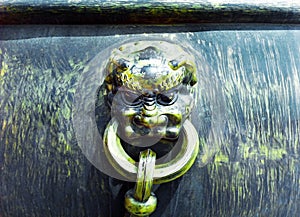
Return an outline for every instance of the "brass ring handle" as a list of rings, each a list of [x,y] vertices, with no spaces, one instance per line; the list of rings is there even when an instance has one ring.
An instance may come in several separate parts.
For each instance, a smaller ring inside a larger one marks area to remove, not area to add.
[[[149,149],[140,153],[135,189],[129,190],[125,195],[125,199],[124,204],[127,211],[131,213],[130,217],[139,216],[148,216],[155,211],[157,204],[157,199],[154,193],[152,192],[153,176],[155,165],[156,157],[156,153]]]
[[[188,171],[193,164],[197,156],[199,149],[199,140],[197,131],[189,120],[186,120],[183,125],[183,128],[181,136],[182,143],[181,148],[177,155],[170,161],[166,163],[157,164],[154,171],[153,178],[153,183],[158,184],[168,182],[173,180],[181,176]],[[107,157],[110,162],[115,169],[123,176],[132,181],[136,181],[137,169],[137,162],[134,160],[126,153],[121,144],[120,139],[117,134],[118,122],[116,118],[112,118],[108,124],[105,130],[104,137],[104,150]]]

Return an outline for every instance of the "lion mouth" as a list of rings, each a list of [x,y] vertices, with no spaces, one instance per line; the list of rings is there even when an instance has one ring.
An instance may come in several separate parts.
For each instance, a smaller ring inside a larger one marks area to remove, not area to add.
[[[151,150],[155,152],[158,159],[171,153],[178,140],[178,138],[176,139],[166,139],[162,138],[162,139],[155,143],[149,146],[140,146],[134,145],[123,140],[121,140],[122,147],[129,156],[136,161],[138,161],[140,152],[150,148]],[[148,142],[144,138],[143,142],[146,143]]]
[[[146,147],[148,147],[154,144],[163,139],[164,140],[173,141],[177,139],[180,133],[180,126],[171,126],[165,125],[152,127],[148,127],[142,126],[142,127],[132,124],[129,126],[124,127],[120,126],[118,130],[118,136],[127,142],[135,146]]]

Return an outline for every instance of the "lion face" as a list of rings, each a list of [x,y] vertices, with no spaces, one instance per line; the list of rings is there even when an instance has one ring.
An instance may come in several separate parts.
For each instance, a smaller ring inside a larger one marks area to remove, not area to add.
[[[111,112],[112,116],[116,117],[119,123],[118,136],[133,145],[140,146],[149,146],[161,139],[174,140],[178,138],[182,125],[189,115],[193,107],[194,98],[193,93],[193,87],[196,82],[194,58],[177,45],[162,41],[141,41],[139,42],[126,44],[117,49],[112,52],[107,68],[108,75],[105,80],[106,84],[108,100],[111,106]]]

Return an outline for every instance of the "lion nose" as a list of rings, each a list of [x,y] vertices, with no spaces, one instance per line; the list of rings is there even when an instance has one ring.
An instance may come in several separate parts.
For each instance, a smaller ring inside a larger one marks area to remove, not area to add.
[[[147,96],[149,97],[144,97],[143,100],[143,107],[141,112],[142,114],[142,116],[148,117],[152,117],[157,115],[158,111],[156,104],[156,100],[155,96]]]
[[[161,125],[166,124],[167,120],[167,117],[163,115],[159,116],[158,113],[158,109],[156,104],[156,100],[155,96],[147,96],[143,98],[143,106],[141,110],[140,114],[136,115],[133,120],[134,124],[139,127],[151,128]]]
[[[140,115],[136,115],[133,119],[133,123],[138,127],[141,128],[145,128],[151,130],[149,129],[154,128],[160,126],[166,126],[168,121],[168,120],[167,116],[163,115],[151,117],[148,117]]]

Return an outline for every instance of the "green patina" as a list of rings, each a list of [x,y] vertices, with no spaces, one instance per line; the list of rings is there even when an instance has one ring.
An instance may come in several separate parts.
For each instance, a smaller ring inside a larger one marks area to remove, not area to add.
[[[214,43],[210,47],[205,45],[205,53],[215,67],[222,84],[226,100],[225,108],[228,125],[228,132],[221,142],[219,150],[210,164],[209,152],[197,160],[209,163],[207,167],[194,169],[191,174],[186,174],[182,179],[188,184],[194,181],[189,187],[183,190],[185,184],[181,184],[176,193],[195,195],[204,216],[257,216],[261,215],[276,216],[298,216],[299,204],[290,202],[290,198],[299,201],[299,120],[295,120],[292,112],[296,99],[294,85],[298,82],[299,71],[293,71],[298,67],[292,63],[298,60],[297,46],[287,41],[280,43],[287,35],[282,34],[276,40],[276,34],[270,33],[267,44],[263,40],[264,36],[257,33],[256,38],[249,42],[249,35],[245,33],[238,40],[235,35],[214,37]],[[92,210],[97,212],[98,207],[107,207],[110,187],[107,180],[88,163],[77,145],[71,121],[72,105],[76,82],[88,61],[98,50],[91,54],[90,49],[82,49],[82,53],[90,53],[79,58],[73,57],[74,53],[66,53],[71,45],[63,49],[53,42],[47,53],[52,56],[40,57],[34,55],[34,45],[15,45],[10,47],[4,44],[0,51],[1,59],[0,94],[0,142],[0,161],[1,207],[7,215],[12,212],[18,213],[14,216],[28,216],[34,212],[53,217],[51,210],[60,216],[88,216],[89,204],[93,204]],[[293,54],[270,58],[270,53],[279,51],[270,48],[285,50]],[[213,33],[201,34],[204,44],[211,40]],[[205,148],[205,140],[200,138],[201,149]],[[254,66],[247,62],[247,56],[253,59]],[[199,190],[203,196],[203,200],[196,195]],[[266,69],[256,63],[261,59],[261,65],[266,65]],[[220,50],[220,56],[211,49]],[[269,75],[258,73],[267,70]],[[229,47],[232,48],[232,53],[227,53]],[[203,186],[204,190],[200,190],[196,186]],[[235,40],[246,44],[236,44]],[[250,43],[254,47],[248,51]],[[37,199],[33,205],[31,198]],[[243,52],[239,51],[239,46],[243,48]],[[283,72],[290,73],[284,76]],[[76,198],[73,202],[70,198]],[[187,203],[187,207],[192,207]]]
[[[284,5],[279,6],[275,3],[260,3],[252,2],[248,4],[238,2],[231,4],[228,2],[220,2],[198,1],[196,3],[192,1],[178,2],[155,2],[139,1],[135,2],[129,1],[114,2],[110,1],[94,1],[90,2],[82,1],[59,1],[53,2],[47,1],[42,3],[32,0],[14,3],[14,1],[8,2],[3,2],[0,8],[1,12],[0,22],[9,24],[20,23],[74,23],[108,23],[112,24],[131,23],[147,24],[151,23],[160,24],[191,23],[216,23],[249,22],[299,23],[299,8]],[[85,20],[81,20],[82,16],[84,16]]]

